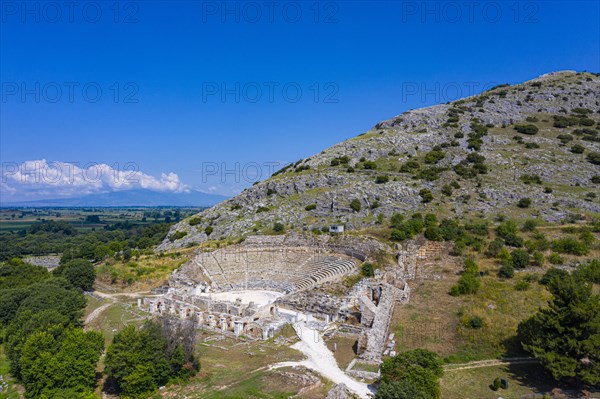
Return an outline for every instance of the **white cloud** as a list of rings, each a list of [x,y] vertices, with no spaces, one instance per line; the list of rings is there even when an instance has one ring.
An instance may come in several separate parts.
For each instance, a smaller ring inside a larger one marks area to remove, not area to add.
[[[70,197],[98,193],[136,189],[146,189],[154,191],[179,193],[189,192],[190,187],[180,181],[179,176],[174,173],[162,173],[159,178],[141,172],[134,163],[114,167],[101,163],[90,163],[83,165],[65,162],[51,162],[40,160],[26,161],[20,164],[3,162],[2,167],[2,180],[0,186],[0,191],[4,200],[51,198]]]

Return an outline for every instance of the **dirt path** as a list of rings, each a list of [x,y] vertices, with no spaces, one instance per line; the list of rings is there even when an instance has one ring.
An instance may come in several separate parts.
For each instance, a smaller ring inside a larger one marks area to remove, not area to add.
[[[103,298],[116,299],[119,297],[137,298],[142,297],[154,297],[163,296],[161,295],[155,294],[151,294],[146,291],[138,292],[134,292],[114,293],[110,294],[96,290],[93,293],[98,296]]]
[[[92,292],[92,295],[102,298],[110,302],[106,303],[92,311],[86,318],[84,322],[86,326],[93,322],[96,319],[108,308],[115,303],[120,302],[120,298],[131,298],[148,297],[159,296],[157,295],[152,295],[145,292],[118,293],[111,294],[103,292],[97,290]]]
[[[507,365],[530,364],[539,363],[539,359],[527,358],[509,358],[505,359],[493,359],[489,360],[477,361],[467,363],[446,365],[444,368],[446,372],[454,371],[487,367],[503,365]]]
[[[104,311],[109,307],[114,304],[114,302],[111,302],[104,304],[93,311],[88,315],[84,322],[85,325],[89,325],[92,322]]]

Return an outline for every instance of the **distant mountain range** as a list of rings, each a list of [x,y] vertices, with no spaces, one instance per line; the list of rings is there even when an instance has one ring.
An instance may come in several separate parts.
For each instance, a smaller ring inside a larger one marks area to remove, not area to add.
[[[121,191],[67,198],[12,202],[7,202],[0,200],[0,207],[97,207],[142,206],[176,206],[207,207],[212,206],[227,199],[229,197],[213,194],[209,194],[193,190],[188,193],[159,192],[148,190],[140,189],[138,190],[131,190]]]

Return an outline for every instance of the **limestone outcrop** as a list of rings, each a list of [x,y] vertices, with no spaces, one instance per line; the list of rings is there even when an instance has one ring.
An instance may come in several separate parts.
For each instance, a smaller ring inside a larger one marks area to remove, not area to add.
[[[455,218],[513,210],[519,198],[531,198],[530,213],[552,222],[563,220],[573,212],[600,212],[598,201],[587,198],[585,193],[597,189],[590,179],[600,174],[600,167],[586,160],[585,154],[600,152],[600,141],[598,105],[600,97],[600,76],[588,73],[562,72],[548,75],[515,86],[499,86],[480,95],[446,104],[410,111],[379,123],[368,132],[335,145],[311,157],[299,161],[266,180],[258,183],[232,198],[175,225],[157,250],[165,250],[193,245],[211,239],[239,239],[258,234],[272,234],[274,223],[281,223],[286,230],[318,233],[332,223],[344,224],[347,231],[377,224],[378,218],[389,218],[392,214],[434,211],[441,205]],[[475,151],[468,136],[473,132],[473,123],[489,126],[489,133],[482,137],[477,154],[484,157],[488,173],[478,175],[476,179],[462,179],[453,169]],[[552,127],[552,117],[569,116],[574,112],[586,112],[585,126],[575,126],[562,129]],[[524,136],[515,141],[514,124],[529,123],[528,118],[539,121],[542,130],[536,135]],[[421,159],[434,148],[443,149],[444,159],[428,164]],[[540,185],[522,183],[521,176],[535,175],[554,190],[546,192]],[[560,140],[575,140],[586,149],[584,155],[572,153]],[[433,192],[435,200],[425,205],[418,194],[422,188]],[[443,186],[460,179],[460,187],[453,190],[452,196],[443,196]],[[401,169],[411,161],[422,162],[417,170]],[[360,205],[351,206],[355,199]]]

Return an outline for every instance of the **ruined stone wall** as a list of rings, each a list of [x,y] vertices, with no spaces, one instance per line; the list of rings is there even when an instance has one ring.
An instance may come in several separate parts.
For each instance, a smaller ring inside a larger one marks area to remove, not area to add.
[[[387,336],[387,331],[389,326],[396,301],[395,296],[395,288],[384,283],[382,285],[382,289],[376,314],[372,325],[366,336],[367,340],[366,349],[361,355],[361,358],[370,361],[380,361],[382,352],[383,352]]]

